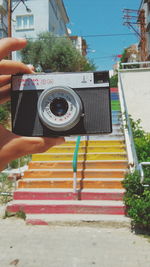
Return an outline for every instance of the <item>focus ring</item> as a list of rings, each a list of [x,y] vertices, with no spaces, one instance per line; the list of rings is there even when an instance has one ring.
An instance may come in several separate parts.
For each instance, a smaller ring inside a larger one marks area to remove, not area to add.
[[[66,131],[72,128],[79,122],[82,112],[82,103],[79,96],[78,96],[74,90],[69,87],[59,86],[57,86],[43,91],[40,96],[38,102],[38,113],[41,120],[44,125],[50,129],[54,131]],[[56,111],[55,109],[56,106]]]

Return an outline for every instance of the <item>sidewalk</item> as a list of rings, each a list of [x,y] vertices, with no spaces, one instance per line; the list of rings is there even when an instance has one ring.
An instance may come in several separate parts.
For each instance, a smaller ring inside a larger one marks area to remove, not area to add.
[[[24,221],[16,218],[11,218],[7,219],[0,219],[0,266],[3,267],[13,266],[26,267],[93,267],[91,266],[100,267],[150,267],[150,239],[135,235],[127,227],[121,228],[115,228],[111,226],[103,227],[97,223],[85,223],[78,225],[56,225],[53,223],[48,226],[34,226],[26,225]]]

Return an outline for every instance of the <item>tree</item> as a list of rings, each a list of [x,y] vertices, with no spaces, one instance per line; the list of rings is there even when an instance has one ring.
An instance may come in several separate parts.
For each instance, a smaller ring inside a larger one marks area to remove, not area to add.
[[[113,75],[110,79],[110,87],[114,88],[112,87],[118,87],[118,74]]]
[[[10,118],[10,102],[6,102],[8,103],[2,104],[0,106],[0,124],[2,124],[6,126],[8,126]]]
[[[86,57],[82,56],[80,52],[77,50],[69,39],[65,37],[59,37],[55,36],[48,32],[46,32],[38,35],[38,39],[34,41],[30,40],[27,45],[21,52],[22,61],[27,64],[33,64],[36,68],[40,67],[42,71],[44,71],[51,70],[49,71],[70,72],[87,71],[89,70],[94,71],[96,68],[93,62],[89,61]]]

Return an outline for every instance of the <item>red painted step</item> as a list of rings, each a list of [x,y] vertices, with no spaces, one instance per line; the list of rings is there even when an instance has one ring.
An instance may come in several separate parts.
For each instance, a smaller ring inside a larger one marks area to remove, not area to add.
[[[14,204],[10,206],[7,206],[7,211],[13,213],[15,213],[21,210],[27,214],[107,214],[120,215],[124,215],[125,213],[125,207],[123,206],[105,206],[101,205],[101,206],[84,205],[82,204],[78,205],[74,204],[75,205],[70,204],[66,205],[61,205],[57,204],[51,205],[40,205],[29,204],[31,205],[23,204]]]
[[[110,88],[112,94],[113,93],[118,93],[118,88]]]
[[[69,192],[37,192],[17,191],[15,192],[14,193],[14,200],[73,200],[77,199],[84,200],[110,200],[121,201],[123,198],[123,193],[117,192],[81,192],[77,193]]]

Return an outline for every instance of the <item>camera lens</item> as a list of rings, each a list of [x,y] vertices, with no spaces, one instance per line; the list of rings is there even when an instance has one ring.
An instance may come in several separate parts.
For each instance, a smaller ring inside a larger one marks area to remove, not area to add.
[[[57,87],[52,87],[42,92],[38,100],[38,113],[42,123],[47,127],[52,130],[55,131],[64,132],[73,128],[80,120],[82,112],[83,106],[82,108],[82,103],[79,96],[78,95],[72,88],[63,86],[55,86]]]
[[[68,105],[67,101],[63,98],[58,97],[58,98],[53,99],[53,100],[50,105],[50,109],[52,113],[56,116],[60,117],[66,114],[68,110]]]

